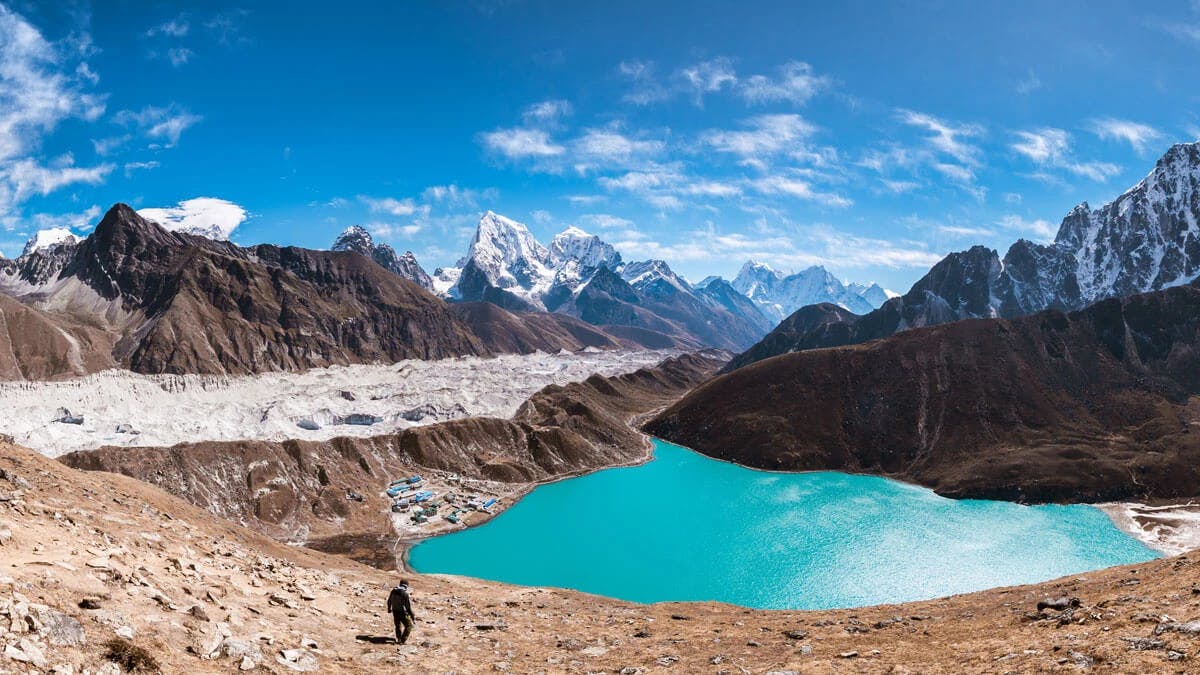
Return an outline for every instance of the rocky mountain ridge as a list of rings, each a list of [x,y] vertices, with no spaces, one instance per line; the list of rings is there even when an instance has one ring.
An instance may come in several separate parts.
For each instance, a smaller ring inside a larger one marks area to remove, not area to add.
[[[1200,280],[1188,285],[1103,301],[1070,314],[1052,310],[1019,318],[966,320],[904,331],[866,344],[792,352],[746,365],[700,386],[646,425],[647,432],[722,459],[771,470],[832,470],[875,473],[917,482],[948,496],[1033,502],[1186,499],[1200,496],[1200,315]],[[801,336],[840,329],[838,307],[824,305],[802,309],[809,322],[796,328]]]
[[[16,366],[13,373],[43,377],[73,376],[115,365],[143,373],[241,374],[332,365],[489,354],[512,349],[577,350],[588,346],[611,347],[628,343],[568,316],[550,321],[509,313],[462,314],[414,283],[356,253],[260,245],[244,248],[230,242],[165,230],[120,203],[109,210],[90,235],[77,243],[66,242],[35,250],[16,260],[0,260],[0,292],[21,302],[22,330],[5,330],[15,353],[28,353],[56,367]],[[39,339],[47,332],[67,345],[67,358],[39,355]],[[489,334],[503,337],[503,343],[489,344]]]
[[[412,251],[407,251],[402,255],[397,255],[396,250],[386,243],[375,244],[371,234],[362,226],[351,226],[342,232],[334,242],[331,251],[351,251],[370,258],[382,267],[411,281],[428,290],[433,287],[432,279],[420,265]]]
[[[856,343],[884,337],[907,329],[972,318],[1015,318],[1047,309],[1075,311],[1104,299],[1163,289],[1185,283],[1200,274],[1200,142],[1172,146],[1144,179],[1107,205],[1093,211],[1086,203],[1073,208],[1062,221],[1054,243],[1041,244],[1019,239],[1002,259],[996,251],[980,246],[946,256],[903,296],[895,297],[865,315],[845,317],[846,328],[821,335],[801,335],[788,339],[783,332],[766,336],[770,349],[760,344],[751,349],[754,355],[736,359],[729,367],[737,368],[762,358],[803,348],[825,347]]]

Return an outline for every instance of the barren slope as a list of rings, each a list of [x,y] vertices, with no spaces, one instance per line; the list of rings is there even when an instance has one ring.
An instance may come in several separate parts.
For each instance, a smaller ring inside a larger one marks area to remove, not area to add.
[[[32,669],[17,658],[36,661],[39,672],[70,663],[74,672],[102,672],[104,643],[123,632],[159,662],[164,672],[229,673],[242,665],[280,674],[308,667],[331,673],[420,672],[711,672],[928,673],[1070,671],[1091,665],[1105,672],[1191,672],[1200,642],[1200,555],[1195,554],[1028,587],[1010,588],[905,605],[818,612],[766,612],[712,604],[637,605],[561,590],[516,587],[456,577],[411,576],[418,622],[412,641],[402,648],[385,643],[392,630],[382,602],[397,576],[362,566],[347,559],[280,545],[131,479],[110,474],[82,473],[26,450],[0,442],[0,548],[5,564],[0,572],[1,668]],[[1080,598],[1079,608],[1037,612],[1040,599],[1063,596]]]

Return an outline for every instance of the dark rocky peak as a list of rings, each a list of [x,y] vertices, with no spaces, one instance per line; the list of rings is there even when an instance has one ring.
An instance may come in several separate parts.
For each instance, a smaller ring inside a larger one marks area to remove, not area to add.
[[[996,251],[983,246],[975,246],[966,251],[951,253],[938,263],[903,296],[906,304],[919,303],[930,294],[944,300],[951,310],[963,318],[993,316],[995,312],[992,301],[992,288],[1004,268]]]
[[[342,232],[335,240],[331,248],[334,251],[351,251],[371,258],[375,248],[372,236],[364,227],[353,225]]]

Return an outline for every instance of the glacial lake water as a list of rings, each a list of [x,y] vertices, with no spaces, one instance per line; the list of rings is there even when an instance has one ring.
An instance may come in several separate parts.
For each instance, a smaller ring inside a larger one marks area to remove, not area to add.
[[[458,574],[524,585],[563,587],[637,602],[717,600],[755,608],[819,609],[919,600],[1001,586],[1028,583],[1156,558],[1159,554],[1117,528],[1102,511],[1086,505],[1023,506],[1005,502],[945,499],[924,488],[876,477],[827,472],[793,474],[756,471],[712,459],[673,444],[655,440],[655,459],[637,467],[610,469],[540,487],[485,525],[427,540],[411,549],[410,564],[419,572]]]

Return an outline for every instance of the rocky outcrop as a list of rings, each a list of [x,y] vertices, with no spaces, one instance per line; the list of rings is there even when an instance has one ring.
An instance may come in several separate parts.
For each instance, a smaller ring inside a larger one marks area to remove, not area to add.
[[[717,457],[760,468],[787,470],[830,469],[881,474],[919,482],[945,495],[1037,502],[1200,497],[1200,398],[1200,288],[1194,285],[1106,301],[1072,314],[1050,311],[1013,320],[973,320],[908,331],[863,345],[796,352],[754,363],[704,383],[645,426],[648,432]]]
[[[351,251],[372,259],[383,268],[411,281],[428,290],[432,288],[433,282],[428,273],[421,267],[412,251],[407,251],[401,256],[389,245],[384,243],[376,244],[368,231],[360,226],[351,226],[339,235],[330,249],[334,251]]]
[[[167,448],[110,448],[66,454],[60,460],[75,468],[125,474],[154,484],[217,515],[238,521],[281,539],[309,541],[348,534],[373,536],[392,531],[386,516],[388,504],[379,494],[389,479],[412,472],[442,471],[463,477],[515,483],[538,481],[639,459],[647,452],[644,438],[629,426],[629,418],[663,407],[716,371],[728,358],[728,353],[708,351],[668,359],[657,366],[614,377],[593,376],[584,382],[544,388],[527,401],[512,419],[468,418],[408,429],[398,434],[313,441],[192,442]],[[364,496],[362,501],[347,499],[348,491]]]

